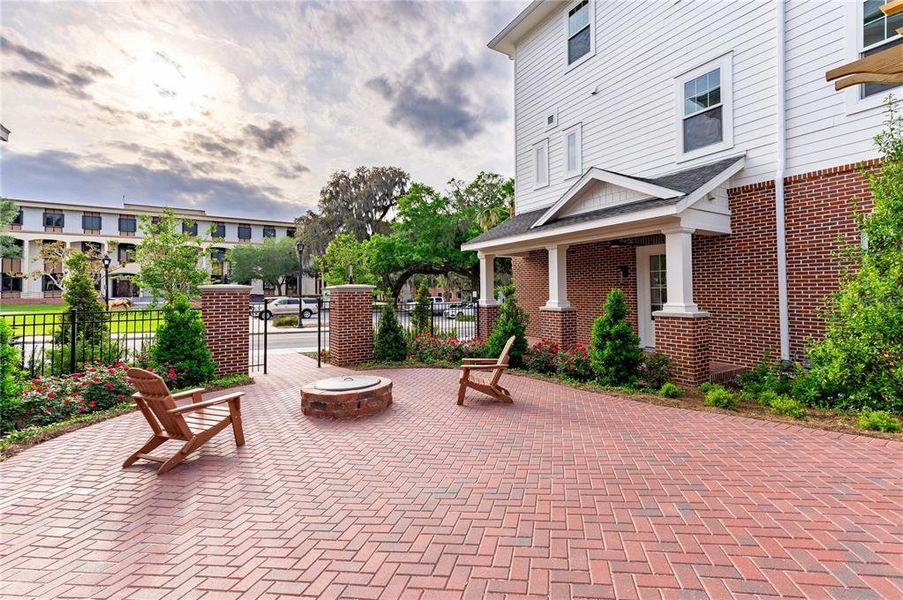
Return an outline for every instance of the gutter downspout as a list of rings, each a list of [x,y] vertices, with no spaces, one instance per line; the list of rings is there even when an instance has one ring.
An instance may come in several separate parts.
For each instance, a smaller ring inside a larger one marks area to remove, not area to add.
[[[786,122],[785,33],[785,0],[776,0],[776,71],[777,75],[776,98],[776,132],[777,162],[775,176],[775,197],[778,287],[779,311],[780,351],[782,360],[790,360],[790,354],[786,246],[784,180],[786,167]]]

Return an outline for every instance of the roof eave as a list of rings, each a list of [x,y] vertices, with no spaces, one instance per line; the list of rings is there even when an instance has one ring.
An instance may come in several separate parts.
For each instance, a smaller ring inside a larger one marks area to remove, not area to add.
[[[561,4],[566,0],[534,0],[524,9],[487,44],[489,48],[504,54],[513,60],[516,50],[516,46],[520,39],[542,21]]]

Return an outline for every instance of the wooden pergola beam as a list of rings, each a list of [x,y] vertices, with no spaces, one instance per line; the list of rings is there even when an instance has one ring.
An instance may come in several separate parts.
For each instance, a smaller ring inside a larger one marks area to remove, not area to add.
[[[893,0],[881,6],[880,5],[880,10],[888,17],[898,14],[903,12],[903,0]]]
[[[903,84],[903,45],[899,45],[831,70],[826,73],[826,81],[840,80],[835,83],[835,89],[840,90],[853,85],[869,83]]]

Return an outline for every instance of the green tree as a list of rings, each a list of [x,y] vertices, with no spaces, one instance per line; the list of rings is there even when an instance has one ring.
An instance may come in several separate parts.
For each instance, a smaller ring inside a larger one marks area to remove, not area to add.
[[[284,237],[282,238],[266,238],[262,244],[253,245],[249,244],[239,245],[229,250],[227,254],[233,282],[248,284],[253,280],[260,280],[269,286],[275,287],[278,295],[282,295],[287,276],[297,275],[298,269],[297,253],[292,238]]]
[[[102,343],[104,336],[108,330],[105,311],[99,302],[99,295],[94,286],[94,281],[90,273],[89,259],[84,253],[76,251],[71,253],[66,260],[67,275],[63,282],[64,288],[62,297],[77,320],[77,332],[86,342],[92,345],[98,345]],[[63,326],[60,332],[62,340],[69,341],[71,334],[69,327]]]
[[[166,304],[172,302],[182,294],[192,297],[199,295],[199,286],[208,280],[208,273],[199,267],[202,256],[209,255],[209,244],[201,240],[200,236],[192,236],[187,233],[183,233],[181,227],[177,228],[178,221],[173,211],[167,208],[157,220],[141,216],[140,229],[143,237],[136,247],[135,258],[140,265],[136,280],[141,289],[150,293],[156,303],[161,297]]]
[[[427,280],[424,277],[419,287],[415,299],[415,305],[411,315],[411,325],[413,334],[415,335],[431,330],[432,310],[429,289]]]
[[[407,342],[404,333],[396,315],[393,302],[388,302],[383,308],[374,342],[374,358],[379,361],[403,361],[407,356]]]
[[[627,318],[629,312],[626,297],[622,290],[615,288],[610,291],[605,301],[603,314],[594,321],[591,331],[591,338],[589,352],[591,367],[599,382],[605,385],[619,385],[630,384],[636,381],[642,358],[642,350],[639,345],[639,340]]]
[[[21,402],[20,397],[22,390],[22,380],[19,366],[21,357],[19,351],[12,343],[13,331],[7,320],[0,319],[0,435],[14,428],[21,415]]]
[[[529,320],[529,315],[517,303],[513,286],[509,286],[504,292],[505,298],[499,310],[499,317],[486,342],[486,349],[489,356],[496,357],[500,355],[507,341],[511,336],[515,336],[515,341],[510,351],[510,359],[509,364],[514,367],[520,367],[523,363],[523,356],[527,349],[526,330]]]
[[[156,332],[154,343],[149,354],[152,369],[171,384],[174,380],[179,388],[202,384],[212,379],[215,371],[215,364],[207,347],[205,329],[199,311],[192,309],[187,296],[183,294],[175,297],[163,307],[164,320]]]
[[[6,234],[9,230],[10,225],[17,215],[19,211],[19,207],[13,202],[5,198],[0,198],[0,259],[18,257],[21,252],[19,247],[12,236]]]
[[[826,316],[827,326],[825,339],[808,347],[811,371],[807,378],[816,389],[817,398],[806,398],[821,404],[856,409],[867,408],[903,412],[903,119],[896,101],[891,96],[887,103],[889,116],[885,129],[874,139],[883,159],[879,173],[867,176],[874,201],[872,213],[857,217],[866,244],[850,243],[842,251],[843,267],[840,290],[828,301]]]
[[[352,234],[338,234],[327,248],[325,255],[319,258],[317,262],[322,274],[322,280],[327,285],[341,285],[349,282],[349,276],[353,277],[353,283],[377,285],[379,281],[370,270],[363,243],[359,242]]]

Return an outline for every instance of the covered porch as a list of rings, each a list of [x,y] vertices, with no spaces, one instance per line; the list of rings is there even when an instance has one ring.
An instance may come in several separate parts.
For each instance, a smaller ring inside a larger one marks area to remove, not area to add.
[[[481,268],[479,313],[482,331],[489,331],[498,309],[493,290],[495,257],[511,257],[519,304],[531,314],[530,336],[553,340],[564,346],[588,342],[591,324],[601,313],[605,297],[611,288],[622,288],[630,301],[632,323],[644,347],[671,356],[677,382],[694,385],[710,377],[713,361],[710,352],[709,314],[694,299],[694,239],[731,234],[726,182],[744,166],[742,156],[653,179],[633,177],[592,168],[552,207],[522,213],[462,247],[478,252]]]

